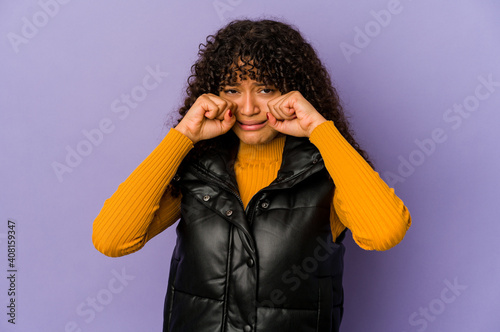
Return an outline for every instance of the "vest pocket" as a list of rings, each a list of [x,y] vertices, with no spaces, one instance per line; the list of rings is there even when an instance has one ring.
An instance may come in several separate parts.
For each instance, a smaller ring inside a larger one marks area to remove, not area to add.
[[[177,276],[177,272],[180,260],[173,255],[171,263],[168,286],[164,309],[164,315],[163,332],[185,331],[188,332],[207,332],[222,331],[222,318],[223,302],[221,301],[194,295],[180,290],[175,287]]]
[[[209,332],[222,331],[222,318],[223,302],[186,293],[178,290],[174,290],[175,303],[173,303],[171,314],[171,319],[169,320],[168,329],[163,331]]]

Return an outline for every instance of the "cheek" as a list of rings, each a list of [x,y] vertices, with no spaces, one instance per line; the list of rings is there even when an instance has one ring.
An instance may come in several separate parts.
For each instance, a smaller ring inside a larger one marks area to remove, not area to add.
[[[269,98],[267,98],[261,102],[259,106],[261,110],[261,111],[266,112],[270,111],[269,110],[268,103],[271,99]]]

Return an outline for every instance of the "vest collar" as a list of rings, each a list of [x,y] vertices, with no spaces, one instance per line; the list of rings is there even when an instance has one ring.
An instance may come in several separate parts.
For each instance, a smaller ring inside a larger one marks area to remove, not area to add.
[[[295,183],[299,182],[310,175],[324,168],[324,164],[321,156],[317,148],[310,142],[308,138],[300,138],[287,135],[283,152],[282,164],[276,178],[267,188],[279,189],[292,187]],[[204,154],[195,165],[197,170],[213,177],[222,183],[227,185],[234,191],[238,193],[236,179],[234,172],[234,164],[238,150],[238,144],[229,149],[216,148],[216,151],[212,150]]]

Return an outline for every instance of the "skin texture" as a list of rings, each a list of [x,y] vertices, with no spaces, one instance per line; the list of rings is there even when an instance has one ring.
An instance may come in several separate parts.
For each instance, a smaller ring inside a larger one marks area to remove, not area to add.
[[[247,78],[223,87],[218,96],[213,94],[204,94],[197,98],[193,105],[175,128],[196,143],[202,140],[210,139],[224,134],[232,129],[241,142],[248,144],[266,144],[281,134],[285,134],[300,137],[309,137],[314,128],[327,120],[297,91],[293,91],[283,94],[273,86],[269,85]]]

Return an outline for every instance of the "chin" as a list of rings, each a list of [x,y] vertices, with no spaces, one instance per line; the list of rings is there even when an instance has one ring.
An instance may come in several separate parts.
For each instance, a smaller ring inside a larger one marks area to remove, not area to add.
[[[275,137],[277,137],[278,132],[274,131],[267,131],[261,132],[260,130],[251,132],[239,130],[234,130],[235,133],[241,142],[251,145],[263,144],[271,142]]]

